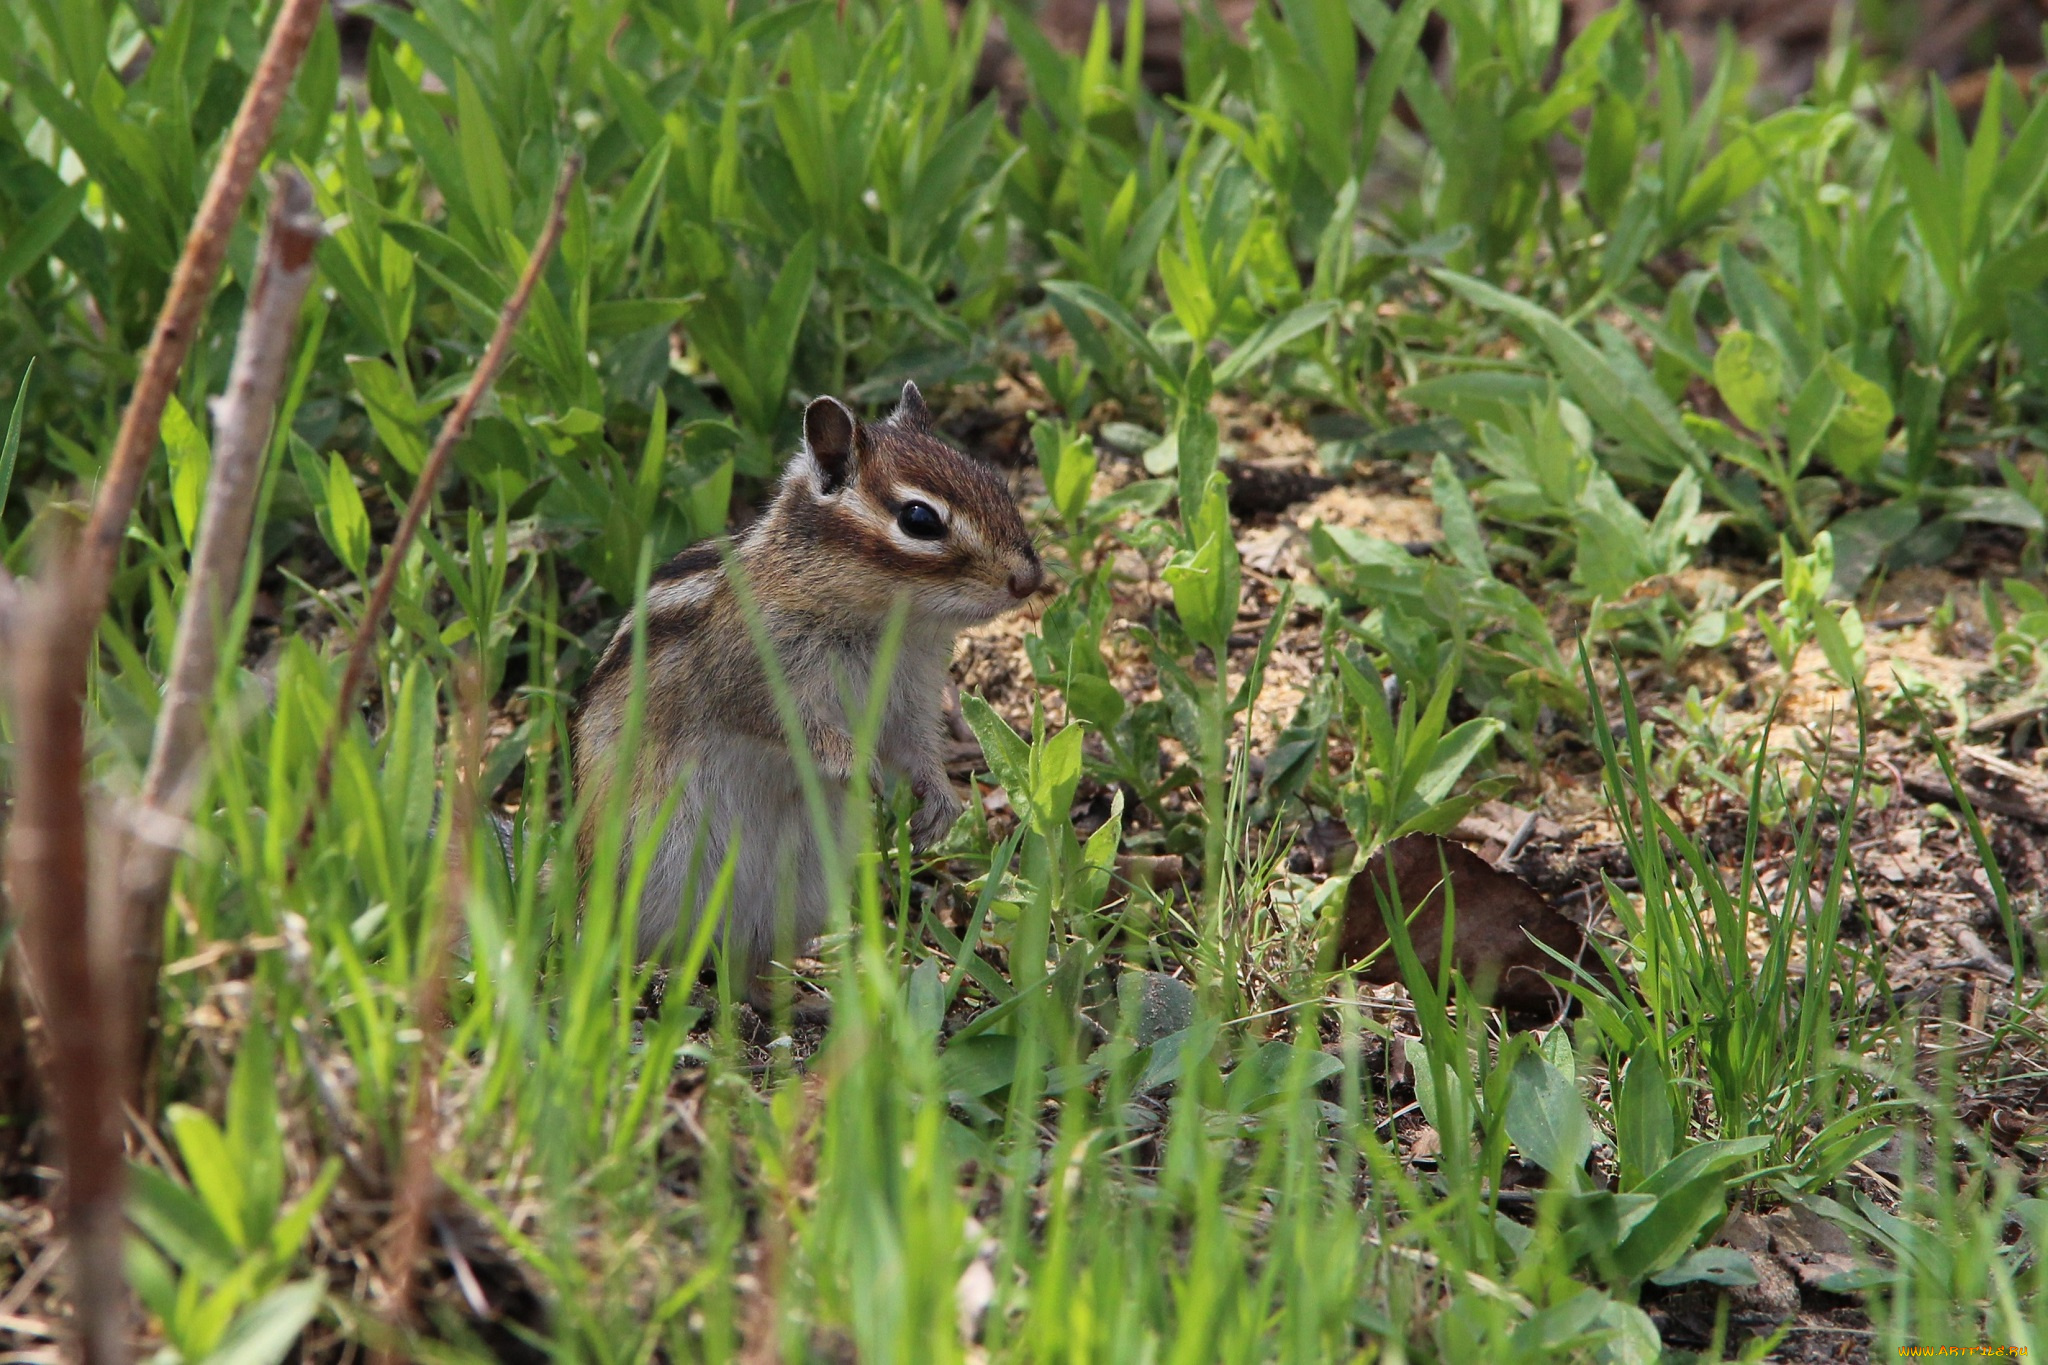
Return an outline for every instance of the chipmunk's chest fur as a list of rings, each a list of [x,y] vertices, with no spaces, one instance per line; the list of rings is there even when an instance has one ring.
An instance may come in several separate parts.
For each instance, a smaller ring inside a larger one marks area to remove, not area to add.
[[[632,687],[633,621],[622,622],[586,687],[576,724],[575,764],[579,788],[594,797],[582,842],[586,861],[611,794],[626,783],[628,841],[658,840],[641,906],[638,945],[642,955],[657,955],[700,913],[728,855],[735,867],[724,935],[735,960],[756,971],[783,938],[797,947],[824,928],[828,912],[817,823],[807,801],[784,721],[738,590],[715,547],[700,547],[667,566],[648,591],[642,724],[631,753],[623,748],[623,729]],[[792,590],[766,546],[742,540],[733,553],[804,729],[853,732],[875,684],[883,624]],[[955,632],[913,622],[901,642],[890,676],[876,759],[894,768],[895,738],[937,730]],[[844,801],[865,784],[825,770],[828,833],[841,828]],[[654,828],[672,794],[673,813]]]

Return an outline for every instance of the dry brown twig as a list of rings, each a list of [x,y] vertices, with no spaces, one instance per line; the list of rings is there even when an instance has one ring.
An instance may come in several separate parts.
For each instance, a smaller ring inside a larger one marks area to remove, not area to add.
[[[52,557],[37,581],[24,587],[14,608],[9,670],[14,710],[16,799],[7,847],[9,879],[17,906],[28,985],[43,1024],[46,1045],[39,1050],[44,1094],[56,1122],[64,1174],[61,1217],[68,1244],[70,1291],[82,1358],[89,1365],[126,1360],[130,1318],[123,1272],[123,1195],[121,993],[114,988],[113,959],[103,917],[92,915],[82,686],[94,633],[76,628],[86,585],[70,550]]]
[[[222,268],[234,228],[318,20],[329,8],[329,0],[285,0],[209,182],[177,265],[90,515],[78,561],[80,618],[75,628],[91,633],[102,614],[132,512],[157,445],[164,411]]]
[[[329,793],[336,751],[368,671],[380,625],[389,607],[399,572],[455,446],[509,356],[512,340],[531,300],[532,294],[565,229],[567,200],[581,166],[581,156],[572,152],[562,166],[546,224],[513,292],[504,305],[491,338],[476,371],[444,423],[418,475],[417,482],[392,539],[355,634],[337,696],[334,716],[326,735],[314,774],[314,786],[296,841],[301,852],[310,847],[318,817]]]
[[[311,280],[322,224],[311,188],[301,174],[288,166],[277,171],[273,200],[224,395],[216,408],[214,453],[166,687],[141,788],[128,816],[120,882],[122,940],[128,959],[131,1082],[141,1083],[150,1053],[162,946],[162,913],[206,741],[205,724],[219,670],[219,635],[240,588],[265,461],[298,318]]]

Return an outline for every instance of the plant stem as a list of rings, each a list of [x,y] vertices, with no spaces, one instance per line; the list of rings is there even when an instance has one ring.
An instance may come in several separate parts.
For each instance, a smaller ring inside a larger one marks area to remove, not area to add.
[[[1235,955],[1229,951],[1226,924],[1226,867],[1230,818],[1228,746],[1230,698],[1227,643],[1213,654],[1217,678],[1204,714],[1205,741],[1202,761],[1205,817],[1203,882],[1206,916],[1206,934],[1217,952],[1219,988],[1234,988],[1237,979]]]
[[[310,186],[296,169],[279,170],[268,228],[242,322],[226,392],[219,407],[214,456],[165,692],[140,793],[125,832],[120,889],[122,935],[128,967],[131,1084],[139,1087],[147,1073],[162,946],[162,917],[184,818],[192,799],[205,747],[205,712],[213,700],[220,665],[218,635],[243,574],[255,506],[293,333],[314,271],[313,254],[323,231]]]
[[[18,787],[7,847],[8,879],[16,900],[31,1003],[41,1018],[44,1044],[36,1050],[46,1098],[55,1117],[64,1175],[61,1224],[66,1237],[80,1358],[89,1365],[126,1361],[130,1318],[122,1255],[124,1162],[122,1143],[122,995],[115,987],[106,923],[96,924],[88,878],[89,840],[85,791],[84,682],[95,634],[78,626],[88,585],[75,551],[56,555],[15,607],[10,667],[16,723],[14,766]]]

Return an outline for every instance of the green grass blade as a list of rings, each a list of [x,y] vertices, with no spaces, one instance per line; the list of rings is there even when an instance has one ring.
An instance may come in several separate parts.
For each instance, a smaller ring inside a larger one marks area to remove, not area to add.
[[[32,358],[23,374],[4,439],[0,439],[0,513],[4,511],[16,464],[22,423],[30,384],[36,361]],[[0,539],[0,547],[4,547],[4,539]]]

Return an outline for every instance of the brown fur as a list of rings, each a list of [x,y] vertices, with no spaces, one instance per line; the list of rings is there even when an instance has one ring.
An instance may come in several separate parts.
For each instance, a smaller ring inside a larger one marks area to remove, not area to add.
[[[749,830],[763,847],[801,816],[789,810],[792,772],[786,737],[732,572],[744,583],[788,681],[812,760],[839,800],[851,791],[852,744],[844,683],[860,705],[889,614],[902,601],[909,612],[877,761],[908,776],[923,804],[912,826],[921,846],[943,834],[960,808],[938,757],[940,695],[957,631],[1017,605],[1043,583],[1043,571],[1009,489],[995,472],[935,438],[921,396],[908,384],[896,415],[879,424],[859,424],[837,400],[819,399],[806,414],[806,448],[792,461],[766,514],[733,542],[694,546],[653,574],[648,597],[645,698],[641,739],[630,762],[617,751],[632,688],[632,620],[622,621],[581,694],[574,724],[576,782],[591,805],[578,846],[586,867],[594,856],[594,830],[621,769],[633,768],[628,831],[664,841],[642,920],[641,951],[650,956],[695,915],[680,873],[685,845],[709,820],[714,844],[727,818],[746,854]],[[764,966],[776,919],[767,871],[745,864],[727,918],[735,959],[751,976]],[[895,524],[906,498],[921,496],[947,517],[944,539],[922,542]],[[799,852],[797,931],[815,934],[822,873],[812,855]],[[662,832],[648,828],[654,812],[681,780],[686,793],[676,821]]]

